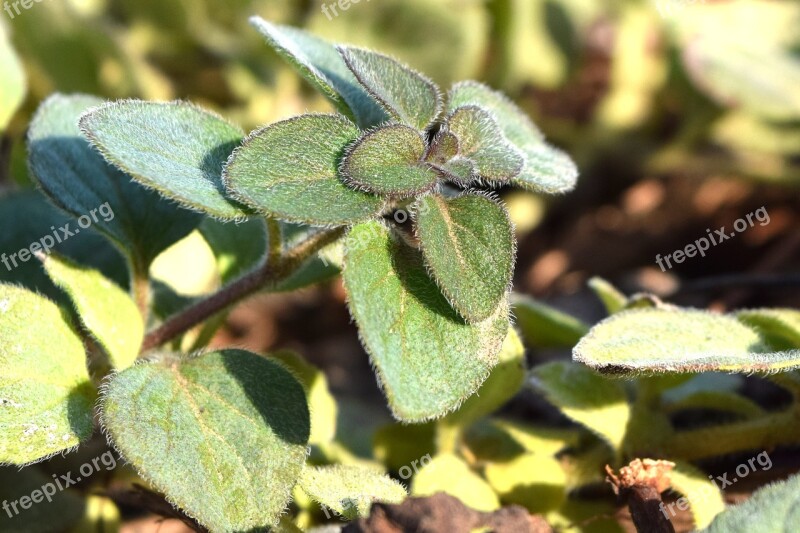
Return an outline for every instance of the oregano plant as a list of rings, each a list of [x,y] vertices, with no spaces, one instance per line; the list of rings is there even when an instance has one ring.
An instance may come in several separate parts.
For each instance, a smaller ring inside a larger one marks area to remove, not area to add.
[[[370,50],[329,43],[303,31],[253,19],[268,43],[333,104],[337,112],[304,114],[265,126],[249,134],[220,116],[187,102],[104,101],[88,95],[55,94],[41,105],[28,131],[29,168],[39,190],[70,219],[58,240],[77,239],[80,232],[102,235],[126,264],[113,264],[73,253],[51,253],[50,238],[30,247],[51,283],[43,294],[32,284],[0,284],[0,462],[23,466],[76,448],[101,432],[139,475],[200,526],[216,531],[260,531],[280,524],[282,513],[298,491],[349,519],[366,514],[372,501],[402,502],[407,489],[372,467],[309,462],[309,446],[331,457],[330,432],[309,402],[327,401],[314,370],[287,354],[261,355],[233,348],[212,350],[204,348],[232,305],[255,293],[291,291],[342,273],[350,310],[395,418],[406,423],[440,419],[441,430],[477,420],[503,404],[522,385],[521,344],[511,324],[510,288],[516,253],[514,230],[505,206],[491,190],[510,185],[542,193],[564,193],[574,186],[578,171],[568,156],[547,144],[533,122],[505,96],[476,81],[457,83],[445,93],[428,78],[391,57]],[[224,286],[210,295],[187,300],[150,276],[150,267],[161,252],[197,230],[214,254]],[[472,399],[480,387],[483,401]],[[95,215],[91,230],[84,222]]]

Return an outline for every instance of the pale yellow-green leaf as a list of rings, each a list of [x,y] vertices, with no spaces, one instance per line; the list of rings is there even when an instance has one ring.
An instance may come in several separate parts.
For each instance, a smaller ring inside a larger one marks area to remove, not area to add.
[[[300,486],[311,498],[347,519],[352,519],[369,515],[369,511],[373,502],[400,503],[406,496],[406,491],[401,484],[382,473],[366,468],[338,465],[320,467],[306,466],[299,481]]]
[[[128,294],[96,270],[79,265],[61,256],[52,254],[43,259],[44,267],[53,282],[68,294],[83,325],[99,343],[107,354],[112,367],[118,370],[122,370],[133,364],[138,355],[144,335],[144,324],[142,316],[134,302]]]
[[[0,128],[0,133],[4,130],[18,108],[22,103],[26,90],[26,81],[22,65],[6,33],[4,25],[0,22],[0,81]]]
[[[696,529],[707,528],[716,515],[725,510],[725,503],[721,492],[709,479],[707,475],[688,463],[677,462],[670,474],[672,489],[688,499],[690,504],[691,512],[694,519]],[[667,514],[672,518],[672,510],[667,507]]]
[[[493,489],[460,458],[450,454],[438,455],[417,473],[412,482],[411,494],[415,496],[429,496],[439,492],[447,493],[459,499],[466,505],[480,511],[494,511],[500,507],[500,503]]]
[[[561,505],[566,496],[565,487],[566,479],[564,471],[559,463],[554,457],[539,453],[528,453],[507,462],[495,462],[487,464],[484,474],[488,482],[499,495],[503,504],[514,504],[521,505],[532,513],[537,514],[556,509]]]

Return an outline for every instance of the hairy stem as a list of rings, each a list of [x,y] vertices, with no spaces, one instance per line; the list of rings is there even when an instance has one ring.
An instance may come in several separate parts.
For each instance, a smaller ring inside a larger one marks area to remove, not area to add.
[[[134,260],[131,267],[131,289],[135,303],[140,312],[144,323],[147,324],[149,318],[149,314],[151,291],[148,268],[142,265],[141,262]]]
[[[313,235],[273,261],[268,260],[259,268],[238,279],[206,298],[196,303],[167,320],[157,328],[146,335],[141,351],[143,353],[162,345],[182,334],[216,314],[230,307],[262,289],[273,286],[286,278],[321,249],[344,235],[344,227],[329,230],[321,231]]]

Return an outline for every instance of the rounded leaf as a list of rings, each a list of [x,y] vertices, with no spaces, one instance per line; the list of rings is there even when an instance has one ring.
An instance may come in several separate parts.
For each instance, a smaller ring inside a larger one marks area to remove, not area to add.
[[[240,350],[224,350],[191,357],[163,353],[155,360],[131,367],[116,375],[108,383],[102,404],[104,424],[118,450],[149,483],[166,494],[167,498],[212,531],[245,531],[261,529],[276,524],[303,467],[310,430],[309,413],[303,387],[283,366],[273,360]]]
[[[379,213],[383,206],[383,200],[379,197],[349,188],[338,177],[339,164],[347,146],[359,138],[360,130],[342,115],[307,114],[272,124],[249,135],[241,147],[233,153],[225,169],[225,183],[231,193],[257,210],[282,220],[327,226],[345,225],[371,218]]]

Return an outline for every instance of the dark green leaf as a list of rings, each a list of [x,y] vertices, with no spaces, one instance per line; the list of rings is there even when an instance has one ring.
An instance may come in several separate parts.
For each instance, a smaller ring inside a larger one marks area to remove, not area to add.
[[[78,522],[84,514],[85,503],[79,495],[71,489],[60,491],[56,481],[35,467],[28,467],[21,470],[15,467],[0,467],[0,503],[7,502],[8,510],[0,510],[0,531],[12,533],[62,533]],[[37,490],[45,497],[37,504],[29,505],[27,510],[20,507],[19,500],[25,496],[29,497]],[[16,508],[19,514],[13,514],[12,502],[17,504]],[[50,494],[49,498],[43,494]]]
[[[420,163],[426,148],[424,137],[416,130],[399,124],[390,124],[368,132],[349,148],[340,168],[346,182],[356,188],[378,194],[395,196],[418,194],[433,187],[437,180],[437,174],[429,167]]]
[[[109,165],[89,144],[79,131],[78,120],[85,111],[103,103],[100,99],[89,96],[56,94],[42,103],[33,120],[29,132],[29,161],[31,172],[42,189],[52,202],[80,220],[71,224],[72,239],[81,239],[80,234],[90,226],[110,238],[131,260],[138,269],[145,270],[158,254],[190,232],[199,222],[199,216],[176,206],[131,180],[128,176]]]
[[[344,279],[351,310],[396,418],[407,421],[421,421],[442,416],[455,408],[481,385],[494,365],[508,330],[508,308],[505,301],[498,307],[495,314],[484,322],[474,325],[466,324],[454,311],[427,273],[420,253],[407,245],[379,222],[367,222],[354,227],[347,238]]]
[[[493,314],[505,299],[510,287],[515,258],[515,243],[513,229],[505,209],[495,201],[480,195],[467,194],[453,199],[446,199],[438,195],[425,196],[416,203],[416,228],[425,260],[443,293],[456,310],[470,323],[481,322]]]
[[[525,155],[525,163],[520,175],[513,180],[516,185],[536,192],[557,193],[566,192],[574,188],[578,175],[577,167],[565,153],[546,144],[543,135],[526,114],[505,96],[478,82],[468,81],[456,84],[452,89],[449,96],[449,108],[451,112],[461,106],[476,105],[486,109],[491,112],[508,140],[518,148]]]
[[[442,101],[439,89],[431,80],[394,59],[369,50],[353,47],[340,46],[338,48],[348,67],[366,90],[383,108],[393,119],[419,130],[424,130],[437,118],[442,110]]]
[[[381,107],[362,87],[350,71],[334,45],[300,29],[272,24],[259,17],[253,17],[250,22],[267,40],[271,47],[290,64],[311,84],[336,105],[337,109],[355,120],[359,126],[366,129],[384,122],[387,116]]]
[[[446,123],[449,130],[458,140],[459,154],[462,158],[469,160],[474,166],[474,171],[478,178],[491,182],[505,182],[519,175],[525,163],[524,155],[521,151],[509,142],[490,112],[477,106],[462,106],[453,111],[447,118]]]
[[[338,169],[344,150],[361,135],[356,126],[341,115],[309,114],[278,122],[250,134],[242,146],[233,153],[225,169],[225,181],[229,191],[255,209],[283,220],[318,225],[344,225],[367,219],[379,213],[383,206],[383,200],[377,196],[350,189],[338,178]]]
[[[224,219],[230,219],[247,216],[247,211],[226,196],[222,180],[222,169],[228,157],[242,140],[243,132],[217,115],[186,102],[163,103],[129,100],[104,104],[86,113],[80,120],[80,127],[84,134],[109,162],[125,171],[146,187],[151,188],[191,209]]]

